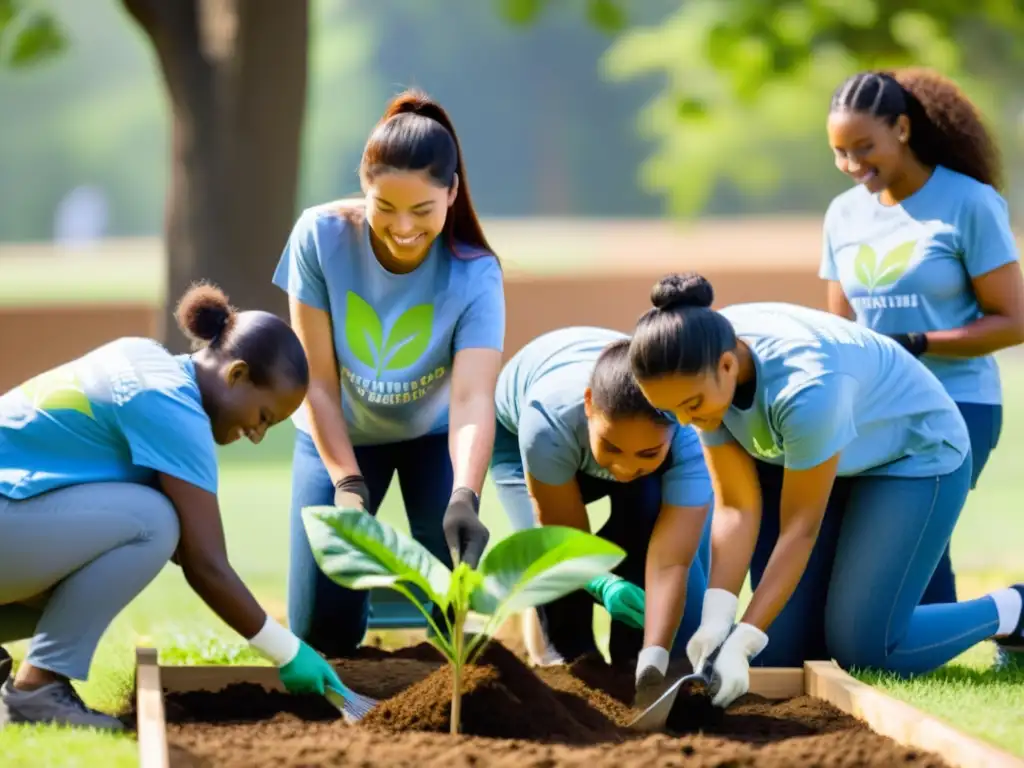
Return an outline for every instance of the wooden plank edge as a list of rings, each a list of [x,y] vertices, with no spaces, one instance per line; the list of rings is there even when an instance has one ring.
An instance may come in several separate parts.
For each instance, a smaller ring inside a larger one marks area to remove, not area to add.
[[[803,668],[799,667],[759,668],[750,668],[750,678],[749,693],[776,700],[793,698],[803,695],[805,691],[805,674]]]
[[[217,692],[233,684],[256,684],[269,691],[284,691],[277,668],[270,666],[243,665],[165,665],[160,667],[160,678],[163,691],[167,693],[181,693],[193,691]]]
[[[169,768],[169,753],[167,741],[161,672],[156,648],[139,647],[136,651],[136,716],[139,759],[140,768]]]
[[[814,661],[805,663],[806,693],[823,700],[863,721],[877,733],[889,737],[902,744],[938,754],[948,763],[959,768],[1024,768],[1024,760],[1016,756],[961,732],[945,722],[852,677],[833,662]]]

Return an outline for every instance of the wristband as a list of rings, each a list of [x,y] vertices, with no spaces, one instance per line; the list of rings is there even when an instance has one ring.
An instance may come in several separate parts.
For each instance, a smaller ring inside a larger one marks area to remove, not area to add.
[[[300,640],[295,634],[282,626],[267,614],[265,623],[258,633],[248,641],[251,646],[279,667],[284,666],[293,660],[298,653],[300,646]]]
[[[642,649],[639,654],[636,670],[638,680],[642,671],[647,668],[655,668],[660,674],[664,675],[667,669],[669,661],[669,652],[664,648],[656,646],[651,646]]]
[[[927,352],[928,346],[928,340],[926,334],[917,332],[902,334],[895,334],[891,336],[914,356],[919,357]]]
[[[356,474],[354,475],[348,475],[335,483],[335,489],[361,495],[360,491],[367,487],[363,476]]]

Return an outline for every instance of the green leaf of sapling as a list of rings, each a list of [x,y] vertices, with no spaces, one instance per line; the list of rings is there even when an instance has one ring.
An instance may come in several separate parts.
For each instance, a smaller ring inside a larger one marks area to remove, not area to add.
[[[496,544],[485,557],[478,570],[484,580],[471,595],[471,609],[479,613],[504,616],[547,603],[581,588],[594,577],[609,572],[623,560],[626,553],[622,548],[598,536],[565,526],[545,526],[516,532]]]
[[[432,336],[434,309],[433,304],[420,304],[410,308],[399,317],[390,331],[382,355],[384,362],[383,370],[400,370],[411,366],[416,363],[428,348]]]
[[[346,341],[353,355],[362,363],[375,371],[377,370],[377,361],[382,349],[383,333],[381,322],[372,306],[352,291],[348,291],[346,295],[345,328]]]
[[[451,571],[420,544],[361,510],[346,510],[331,506],[303,507],[302,518],[314,557],[321,570],[333,581],[350,589],[393,588],[403,583],[416,584],[429,599],[442,610],[447,609],[452,577]]]

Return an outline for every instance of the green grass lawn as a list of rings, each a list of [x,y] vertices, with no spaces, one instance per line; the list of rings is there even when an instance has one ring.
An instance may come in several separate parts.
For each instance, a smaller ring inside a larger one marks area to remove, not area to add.
[[[170,564],[116,621],[101,642],[89,681],[80,687],[87,702],[111,712],[123,708],[130,693],[134,647],[141,642],[158,646],[164,663],[214,662],[221,663],[251,663],[258,661],[242,642],[193,595],[176,567]],[[222,501],[231,560],[270,612],[284,619],[290,486],[290,425],[277,428],[261,446],[239,445],[223,450]],[[973,493],[954,537],[953,551],[962,597],[973,597],[1024,578],[1024,564],[1018,555],[1024,538],[1024,515],[1020,510],[1016,445],[1024,443],[1024,406],[1012,402],[1008,405],[1002,441],[977,491]],[[1024,676],[986,672],[992,657],[992,645],[985,642],[937,673],[908,683],[870,678],[899,698],[949,720],[962,728],[1024,757]],[[136,766],[136,743],[131,737],[113,737],[42,727],[9,727],[0,733],[0,761],[5,767]],[[492,544],[509,529],[492,493],[485,492],[482,514],[492,531]],[[1024,362],[1003,361],[1006,391],[1013,394],[1024,386]],[[395,483],[385,502],[382,518],[401,528],[406,527]],[[606,503],[592,509],[597,525],[607,514]],[[24,653],[24,643],[10,647],[16,658]],[[598,611],[597,625],[606,625],[606,615]]]

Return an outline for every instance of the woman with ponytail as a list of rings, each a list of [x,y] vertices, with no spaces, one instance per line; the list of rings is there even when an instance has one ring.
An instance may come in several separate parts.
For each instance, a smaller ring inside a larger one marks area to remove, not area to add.
[[[475,566],[489,537],[478,517],[479,497],[492,451],[495,426],[494,389],[501,363],[505,324],[503,283],[500,265],[485,238],[471,200],[461,150],[450,118],[436,102],[411,90],[395,97],[367,141],[359,171],[365,200],[332,202],[303,211],[282,254],[273,282],[289,293],[291,321],[310,359],[310,389],[305,404],[296,415],[288,609],[291,628],[331,657],[349,654],[361,643],[368,624],[368,593],[346,589],[329,580],[316,565],[300,516],[303,507],[332,504],[376,513],[397,471],[412,535],[444,563],[452,565],[452,554]]]
[[[339,687],[338,678],[326,661],[265,613],[228,562],[217,496],[218,484],[215,446],[231,443],[243,436],[258,444],[268,429],[289,417],[305,398],[310,372],[300,343],[285,321],[262,311],[237,312],[217,287],[197,284],[184,295],[175,312],[181,330],[195,343],[193,355],[172,355],[155,340],[123,337],[36,377],[0,397],[0,643],[32,638],[27,656],[14,675],[0,686],[0,722],[42,722],[120,730],[120,720],[85,707],[69,680],[86,678],[97,643],[113,619],[172,559],[180,566],[188,583],[213,612],[279,667],[283,685],[291,692],[324,692],[325,686]]]
[[[653,308],[640,318],[630,343],[631,368],[645,397],[654,407],[698,428],[714,490],[710,578],[703,602],[701,624],[687,644],[687,655],[697,669],[715,648],[721,648],[713,667],[722,682],[713,702],[724,707],[749,688],[749,665],[795,667],[807,660],[834,660],[846,668],[871,668],[906,676],[932,671],[981,641],[996,638],[1009,645],[1024,646],[1024,583],[1008,587],[971,601],[921,607],[920,600],[958,519],[970,487],[971,441],[958,408],[937,379],[894,340],[827,312],[781,303],[738,304],[714,311],[712,286],[700,275],[667,276],[652,291]],[[750,603],[738,617],[738,595],[749,570],[753,592]]]
[[[842,82],[833,96],[827,128],[837,167],[857,184],[835,199],[826,213],[820,277],[828,282],[829,310],[893,338],[935,374],[958,406],[970,435],[973,460],[971,484],[973,488],[1000,436],[1002,419],[1000,376],[993,352],[1024,342],[1024,281],[1006,204],[999,192],[1001,178],[997,148],[974,106],[953,82],[930,70],[912,69],[894,72],[863,72]],[[921,601],[926,604],[957,602],[955,582],[948,546]]]

